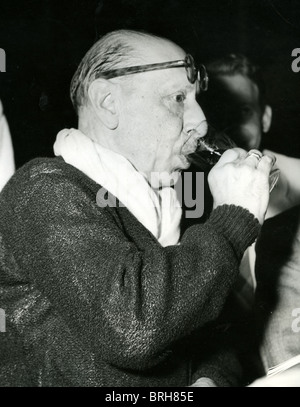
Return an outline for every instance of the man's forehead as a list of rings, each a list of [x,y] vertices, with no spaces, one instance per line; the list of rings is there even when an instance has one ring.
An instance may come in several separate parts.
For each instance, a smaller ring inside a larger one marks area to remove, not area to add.
[[[163,38],[155,37],[146,37],[142,43],[140,39],[133,38],[131,45],[136,49],[136,56],[132,65],[142,65],[155,64],[176,61],[185,59],[186,53],[183,49],[173,42]],[[182,67],[175,67],[153,70],[142,72],[143,76],[143,83],[149,85],[155,93],[158,92],[162,94],[174,91],[178,91],[178,88],[186,88],[186,91],[195,91],[195,85],[192,85],[187,78],[186,69],[183,65]],[[140,77],[136,76],[133,80],[141,81]]]
[[[184,59],[186,54],[183,49],[176,44],[168,40],[162,38],[158,38],[146,37],[144,42],[134,40],[133,45],[137,50],[142,63],[145,64],[159,63],[177,60]]]

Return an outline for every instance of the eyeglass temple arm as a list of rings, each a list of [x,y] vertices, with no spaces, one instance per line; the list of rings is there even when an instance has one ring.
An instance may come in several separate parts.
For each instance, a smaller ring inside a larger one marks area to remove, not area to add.
[[[157,70],[172,68],[179,67],[185,67],[187,62],[180,60],[177,61],[167,62],[164,63],[152,64],[137,66],[132,66],[132,67],[116,69],[108,71],[104,71],[99,73],[99,70],[97,70],[97,74],[98,72],[102,78],[110,79],[114,77],[126,75],[143,72]]]

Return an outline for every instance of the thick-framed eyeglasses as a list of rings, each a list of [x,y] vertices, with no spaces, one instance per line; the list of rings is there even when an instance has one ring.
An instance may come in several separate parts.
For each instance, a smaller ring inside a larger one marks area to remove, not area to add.
[[[193,84],[197,81],[199,85],[197,90],[207,91],[209,78],[205,67],[202,63],[199,67],[196,67],[193,57],[189,54],[187,54],[184,60],[178,60],[160,63],[142,65],[116,69],[102,72],[98,70],[96,78],[101,77],[107,79],[133,74],[151,71],[164,69],[185,67],[187,75],[189,82]]]

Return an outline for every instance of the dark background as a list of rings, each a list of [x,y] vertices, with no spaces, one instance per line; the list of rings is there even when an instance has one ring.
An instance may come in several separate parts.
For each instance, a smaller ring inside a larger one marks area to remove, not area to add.
[[[300,75],[291,71],[292,50],[300,47],[300,0],[148,0],[51,0],[0,0],[0,47],[6,51],[8,72],[0,74],[0,94],[12,134],[17,168],[36,156],[52,156],[52,146],[58,131],[65,127],[74,127],[78,124],[69,99],[68,87],[72,76],[82,56],[101,34],[116,28],[141,29],[170,38],[194,55],[199,63],[226,52],[242,52],[264,67],[269,99],[274,111],[274,119],[270,134],[265,139],[265,147],[300,158]]]

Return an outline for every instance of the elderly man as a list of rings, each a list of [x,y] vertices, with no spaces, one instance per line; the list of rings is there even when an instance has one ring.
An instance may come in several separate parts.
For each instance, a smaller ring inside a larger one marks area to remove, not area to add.
[[[186,156],[195,149],[197,138],[206,135],[206,120],[196,100],[196,91],[208,87],[205,72],[200,75],[191,57],[171,41],[148,34],[122,30],[107,34],[96,43],[84,57],[72,81],[71,96],[79,117],[78,129],[65,129],[58,134],[54,148],[57,158],[35,159],[17,171],[3,191],[0,204],[0,307],[5,310],[7,318],[7,334],[13,336],[8,346],[20,343],[23,357],[23,374],[29,378],[31,386],[189,386],[199,379],[198,384],[223,386],[234,385],[237,372],[225,349],[216,349],[213,345],[215,337],[209,333],[238,274],[239,264],[245,250],[257,237],[264,219],[269,197],[269,173],[273,163],[272,157],[253,154],[237,149],[227,151],[210,173],[210,186],[214,199],[214,209],[207,223],[189,228],[179,241],[181,212],[174,189],[170,185],[189,164]]]

